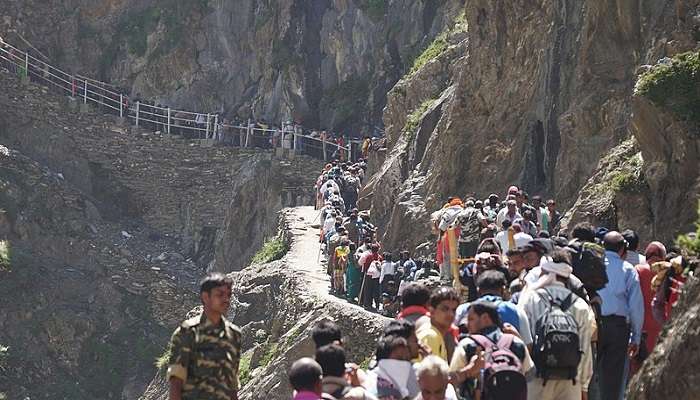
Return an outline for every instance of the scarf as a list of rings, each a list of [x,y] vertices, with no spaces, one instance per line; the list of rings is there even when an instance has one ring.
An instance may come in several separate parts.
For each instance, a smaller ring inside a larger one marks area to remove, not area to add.
[[[417,305],[413,305],[403,309],[398,315],[398,319],[406,318],[406,316],[413,314],[418,314],[425,315],[429,316],[430,314],[427,308],[423,306]]]

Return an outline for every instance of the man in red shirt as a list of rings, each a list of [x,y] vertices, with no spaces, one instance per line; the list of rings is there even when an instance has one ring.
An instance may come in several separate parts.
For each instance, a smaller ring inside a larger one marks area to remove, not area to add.
[[[644,321],[642,329],[642,341],[641,345],[645,346],[646,355],[651,353],[656,343],[662,326],[653,318],[651,303],[654,296],[651,286],[651,282],[655,274],[650,270],[650,265],[660,261],[664,261],[667,253],[664,245],[660,242],[651,242],[647,247],[645,251],[646,263],[637,265],[635,267],[638,273],[642,293],[644,301]],[[631,370],[633,375],[640,367],[645,357],[638,356],[632,359]],[[639,352],[644,356],[644,351]]]

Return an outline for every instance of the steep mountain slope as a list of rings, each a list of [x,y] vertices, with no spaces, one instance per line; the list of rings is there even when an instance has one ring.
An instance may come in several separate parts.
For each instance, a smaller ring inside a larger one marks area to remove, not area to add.
[[[286,373],[293,362],[301,357],[312,356],[315,350],[310,333],[315,323],[325,319],[333,320],[340,326],[350,362],[366,364],[375,351],[376,340],[388,319],[328,294],[330,283],[324,267],[318,260],[317,211],[310,207],[297,207],[284,210],[280,217],[280,234],[290,245],[289,251],[281,260],[261,265],[253,265],[230,275],[234,280],[232,309],[229,314],[230,319],[243,328],[243,348],[240,375],[243,386],[238,396],[243,400],[282,400],[291,398],[292,392]],[[165,370],[159,370],[141,400],[167,400],[168,383],[164,380]]]
[[[66,100],[35,84],[21,85],[16,77],[0,70],[0,292],[0,345],[10,348],[2,354],[4,364],[0,369],[0,391],[12,398],[134,399],[142,394],[152,374],[154,361],[161,353],[173,329],[196,302],[196,283],[209,268],[227,271],[244,267],[267,236],[276,234],[278,212],[283,206],[305,201],[321,162],[304,158],[287,161],[273,159],[271,153],[216,147],[201,147],[197,143],[118,125],[112,117],[94,109],[84,114],[73,112]]]
[[[385,243],[392,248],[401,245],[415,246],[428,240],[429,212],[441,206],[447,196],[474,194],[485,197],[492,191],[502,196],[509,184],[518,184],[530,193],[557,198],[563,207],[570,207],[604,155],[634,133],[645,158],[657,153],[670,154],[671,143],[651,140],[656,134],[643,113],[657,114],[663,111],[632,105],[637,68],[642,64],[655,63],[659,58],[695,48],[698,23],[697,1],[660,2],[623,0],[570,2],[545,0],[533,1],[466,1],[463,23],[458,23],[431,46],[430,60],[419,70],[400,81],[389,94],[384,117],[388,138],[386,156],[363,196],[380,226],[385,226]],[[648,212],[641,218],[620,219],[628,226],[640,228],[652,220],[656,236],[668,239],[678,230],[688,229],[693,219],[691,210],[678,218],[667,218],[667,214]],[[667,187],[695,182],[697,171],[685,177],[656,186],[655,194]],[[688,149],[697,147],[697,137],[689,136]],[[670,157],[657,158],[659,162],[669,166]],[[694,156],[683,153],[684,163],[692,161]],[[665,207],[656,201],[653,212]]]
[[[291,119],[301,120],[306,126],[369,131],[380,124],[386,93],[412,64],[413,59],[454,16],[463,0],[360,0],[274,1],[240,0],[234,1],[114,0],[86,1],[3,1],[0,5],[0,35],[14,29],[61,65],[88,76],[97,76],[130,89],[131,94],[159,99],[171,106],[190,107],[210,111],[222,110],[228,115],[252,116],[278,122]]]

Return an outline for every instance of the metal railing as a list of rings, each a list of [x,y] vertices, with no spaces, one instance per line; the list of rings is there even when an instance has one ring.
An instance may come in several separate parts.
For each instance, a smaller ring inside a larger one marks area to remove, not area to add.
[[[131,101],[129,96],[119,92],[115,86],[79,75],[68,73],[6,42],[0,36],[0,62],[11,72],[16,73],[23,78],[37,81],[85,104],[95,105],[131,122],[137,127],[169,134],[179,135],[191,139],[207,139],[226,145],[242,147],[282,148],[297,154],[303,154],[326,160],[333,158],[355,160],[360,154],[361,141],[352,140],[345,144],[304,133],[299,125],[287,125],[280,129],[272,129],[261,127],[249,120],[247,124],[232,124],[221,121],[218,113],[203,113],[158,106],[139,101]]]

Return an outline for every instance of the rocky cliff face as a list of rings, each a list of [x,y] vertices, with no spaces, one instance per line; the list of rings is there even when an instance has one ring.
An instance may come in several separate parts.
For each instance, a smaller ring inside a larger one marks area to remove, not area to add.
[[[404,0],[235,1],[105,0],[94,2],[73,0],[48,2],[7,1],[0,5],[1,25],[0,34],[15,29],[49,57],[79,73],[102,78],[129,88],[133,94],[159,99],[169,105],[212,111],[222,110],[229,115],[253,116],[277,122],[295,118],[310,127],[326,127],[368,131],[380,123],[387,92],[412,64],[413,60],[455,14],[462,1]]]
[[[229,315],[230,319],[242,328],[243,348],[239,374],[242,385],[239,397],[245,400],[282,400],[291,398],[292,390],[288,382],[287,372],[292,363],[300,357],[313,356],[315,349],[310,333],[315,323],[328,318],[337,323],[343,333],[343,340],[349,362],[367,365],[375,351],[376,341],[387,321],[385,317],[364,310],[341,299],[328,294],[329,283],[323,267],[313,259],[311,252],[317,250],[317,238],[313,218],[317,213],[310,207],[283,210],[280,214],[279,234],[290,246],[290,250],[281,260],[266,264],[254,265],[230,274],[234,281],[232,306]],[[165,380],[164,371],[160,369],[140,400],[167,400],[168,384]]]
[[[697,1],[667,3],[652,1],[516,2],[474,0],[466,2],[463,22],[458,22],[433,44],[429,60],[421,69],[401,80],[390,92],[384,116],[388,139],[388,156],[368,187],[364,197],[380,226],[386,226],[385,242],[392,248],[402,244],[415,246],[425,241],[429,212],[440,207],[447,196],[476,194],[484,197],[493,192],[503,196],[504,189],[512,183],[522,186],[532,195],[552,196],[567,208],[574,204],[582,187],[594,173],[604,155],[634,133],[639,147],[637,151],[623,153],[629,158],[641,151],[645,162],[663,158],[662,163],[669,163],[673,145],[656,138],[655,128],[671,133],[672,127],[667,123],[650,124],[658,117],[643,117],[644,113],[660,114],[632,100],[637,67],[697,46],[693,35],[697,28]],[[693,217],[666,218],[658,201],[642,219],[621,220],[638,229],[651,220],[656,234],[668,239],[680,226],[688,228]],[[694,179],[671,172],[682,185]],[[693,162],[693,154],[684,151],[682,164]]]
[[[698,370],[694,367],[700,361],[698,356],[699,352],[697,339],[698,325],[698,300],[700,296],[700,286],[695,278],[688,282],[680,301],[674,309],[674,314],[672,319],[661,334],[658,344],[637,375],[633,377],[628,387],[627,397],[631,400],[647,400],[667,397],[682,400],[696,399],[700,393]]]
[[[309,202],[308,193],[321,166],[318,161],[301,158],[291,161],[275,160],[270,153],[201,146],[197,143],[122,126],[96,109],[84,114],[73,112],[65,100],[36,85],[21,86],[15,77],[0,71],[0,253],[0,327],[0,345],[9,347],[0,367],[0,387],[10,398],[43,397],[49,393],[56,398],[107,398],[134,399],[141,395],[152,374],[154,361],[161,354],[171,332],[196,301],[195,287],[199,278],[209,269],[228,270],[243,268],[268,235],[276,234],[278,212],[283,206]]]
[[[0,207],[3,217],[0,223],[0,245],[3,249],[0,266],[0,343],[8,347],[0,373],[0,386],[9,398],[136,398],[143,390],[155,359],[162,351],[160,343],[168,337],[170,328],[190,307],[195,297],[192,283],[196,278],[196,266],[185,260],[151,258],[152,253],[173,254],[177,252],[172,240],[153,238],[142,224],[132,224],[127,228],[122,222],[105,218],[96,208],[91,197],[76,189],[55,171],[10,148],[0,145]]]

